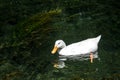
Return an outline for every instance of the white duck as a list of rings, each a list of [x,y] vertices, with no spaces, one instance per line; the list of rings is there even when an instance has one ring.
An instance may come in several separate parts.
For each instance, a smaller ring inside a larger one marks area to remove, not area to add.
[[[93,60],[93,53],[97,51],[98,47],[98,44],[101,37],[101,35],[97,36],[99,37],[94,38],[90,38],[79,42],[73,43],[67,46],[66,45],[64,41],[62,40],[58,40],[56,41],[53,49],[51,53],[53,54],[57,53],[55,52],[58,51],[59,55],[68,56],[72,55],[73,57],[75,55],[88,54],[89,52],[90,56],[90,60],[92,64]]]

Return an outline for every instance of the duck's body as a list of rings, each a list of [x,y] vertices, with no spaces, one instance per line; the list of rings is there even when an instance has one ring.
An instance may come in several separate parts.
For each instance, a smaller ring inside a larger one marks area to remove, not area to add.
[[[97,51],[98,47],[98,43],[100,39],[101,36],[96,37],[98,38],[94,38],[88,39],[75,43],[69,45],[60,50],[59,53],[61,55],[69,56],[70,55],[75,55],[86,54]]]

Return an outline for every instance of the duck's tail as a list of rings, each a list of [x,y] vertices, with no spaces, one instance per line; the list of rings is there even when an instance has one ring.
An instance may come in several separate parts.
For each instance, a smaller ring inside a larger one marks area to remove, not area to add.
[[[95,41],[98,43],[100,41],[101,37],[101,35],[100,35],[98,36],[97,36]]]

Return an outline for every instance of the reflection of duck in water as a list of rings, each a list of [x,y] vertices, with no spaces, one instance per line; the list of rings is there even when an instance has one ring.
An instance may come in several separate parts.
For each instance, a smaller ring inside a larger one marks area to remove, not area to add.
[[[57,68],[64,68],[65,67],[65,63],[63,61],[59,61],[59,62],[54,64],[54,67]]]
[[[89,53],[90,61],[92,64],[93,60],[93,53],[97,51],[98,47],[98,44],[101,37],[101,35],[97,36],[99,37],[94,38],[90,38],[79,42],[73,43],[67,46],[66,45],[64,41],[62,40],[58,40],[56,41],[53,49],[51,53],[53,54],[57,53],[55,52],[58,51],[59,55],[66,56],[71,56],[82,55],[80,54],[84,55]]]

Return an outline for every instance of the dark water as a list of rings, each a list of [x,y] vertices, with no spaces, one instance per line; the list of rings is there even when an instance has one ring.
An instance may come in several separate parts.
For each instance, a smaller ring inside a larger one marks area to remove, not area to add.
[[[119,1],[113,0],[56,0],[2,0],[0,2],[0,40],[0,80],[120,80],[120,48],[119,50],[120,42],[120,20],[119,15],[120,17]],[[71,57],[65,61],[65,68],[53,68],[54,63],[58,62],[59,58],[59,54],[52,55],[51,52],[52,49],[56,40],[61,39],[65,41],[67,45],[76,42],[90,38],[98,36],[98,35],[102,35],[99,45],[98,53],[96,58],[94,60],[91,64],[88,55],[82,57],[78,56],[71,59]]]
[[[119,60],[117,58],[115,62],[113,58],[112,58],[113,56],[111,55],[116,54],[118,53],[110,53],[109,51],[109,54],[107,50],[107,52],[105,51],[100,51],[99,49],[99,58],[94,59],[94,62],[92,63],[91,64],[89,58],[87,61],[86,58],[81,58],[81,60],[69,60],[65,61],[65,65],[67,65],[63,68],[58,69],[54,69],[53,72],[55,74],[53,74],[56,78],[53,79],[57,79],[61,78],[60,79],[81,80],[119,80],[120,78],[120,73]],[[118,56],[116,57],[118,58]],[[116,61],[118,60],[118,62]]]

